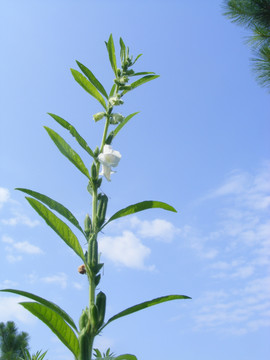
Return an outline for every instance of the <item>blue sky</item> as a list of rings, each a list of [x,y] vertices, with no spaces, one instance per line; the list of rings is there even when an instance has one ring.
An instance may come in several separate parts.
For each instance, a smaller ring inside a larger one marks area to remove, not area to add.
[[[103,349],[109,347],[117,354],[129,352],[137,355],[139,360],[162,360],[168,357],[205,360],[214,359],[269,359],[270,312],[269,273],[270,236],[269,207],[270,203],[269,94],[256,84],[250,65],[251,50],[243,43],[247,32],[222,17],[221,1],[85,1],[23,1],[3,0],[0,5],[1,41],[1,55],[0,210],[0,288],[14,287],[35,293],[57,303],[76,319],[87,302],[87,280],[77,273],[78,260],[28,205],[21,193],[14,191],[14,187],[24,187],[41,192],[63,203],[83,222],[85,214],[90,211],[91,201],[86,192],[86,180],[58,151],[43,129],[44,125],[51,127],[62,135],[79,152],[75,143],[46,113],[55,113],[72,123],[94,149],[100,142],[102,124],[93,124],[92,115],[101,110],[99,104],[80,88],[71,75],[69,68],[76,68],[76,59],[90,68],[108,90],[113,78],[104,43],[112,32],[116,44],[121,35],[134,55],[144,53],[136,66],[137,71],[155,71],[161,77],[135,90],[128,95],[121,109],[123,116],[140,110],[114,142],[112,146],[123,155],[110,184],[103,181],[102,189],[110,198],[109,215],[130,204],[150,199],[168,202],[178,210],[177,214],[157,210],[149,211],[114,222],[99,239],[105,267],[100,288],[108,297],[107,318],[127,307],[142,301],[163,295],[179,293],[191,296],[193,300],[167,303],[120,320],[108,326],[95,345]],[[14,320],[21,330],[30,332],[32,351],[49,349],[48,360],[67,360],[73,357],[47,328],[17,304],[21,298],[2,293],[0,297],[0,321]]]

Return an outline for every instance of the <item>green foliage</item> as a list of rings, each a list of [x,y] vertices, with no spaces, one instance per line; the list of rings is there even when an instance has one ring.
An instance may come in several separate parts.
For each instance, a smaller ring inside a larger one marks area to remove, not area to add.
[[[155,305],[172,300],[189,299],[189,297],[182,295],[170,295],[161,297],[132,306],[115,315],[105,322],[106,304],[106,296],[101,290],[96,296],[96,290],[101,278],[100,272],[104,264],[100,262],[100,257],[98,251],[98,235],[107,224],[116,219],[145,210],[155,208],[176,212],[172,206],[160,201],[143,201],[126,207],[118,211],[106,221],[106,215],[109,197],[100,190],[103,175],[110,181],[111,167],[117,166],[122,154],[112,149],[111,144],[117,135],[124,127],[138,112],[134,112],[126,117],[114,110],[115,107],[124,104],[123,98],[126,93],[158,77],[154,72],[136,72],[131,68],[143,54],[138,55],[134,60],[122,38],[120,38],[120,65],[118,69],[113,38],[111,34],[106,45],[110,63],[115,77],[109,95],[103,86],[90,69],[78,61],[76,61],[82,73],[76,70],[70,69],[75,80],[82,88],[99,102],[103,109],[92,116],[95,122],[105,121],[101,144],[93,152],[85,140],[71,124],[58,115],[48,113],[52,118],[72,135],[84,151],[93,159],[91,167],[86,166],[80,156],[57,132],[45,126],[45,129],[61,153],[87,177],[88,181],[87,191],[91,194],[92,212],[91,217],[88,213],[85,218],[84,231],[75,216],[64,205],[41,193],[29,189],[21,188],[16,188],[30,196],[25,198],[32,207],[59,236],[79,257],[84,263],[77,268],[80,274],[86,274],[89,284],[89,303],[83,311],[79,321],[79,331],[70,316],[57,305],[41,297],[24,291],[9,289],[1,290],[24,296],[35,302],[22,302],[21,305],[48,326],[62,342],[74,355],[76,360],[91,360],[94,339],[110,322]],[[128,354],[116,356],[108,350],[102,355],[99,350],[95,349],[96,360],[100,359],[115,360],[138,360],[134,355]],[[87,251],[84,252],[77,237],[65,222],[53,213],[56,212],[66,219],[82,233],[87,243]],[[20,360],[42,360],[46,353],[38,352],[32,355],[26,350]],[[130,78],[139,75],[139,79],[129,84]],[[74,332],[78,332],[78,338]],[[110,126],[114,126],[113,131]]]
[[[79,230],[84,234],[84,232],[81,227],[78,221],[72,213],[64,206],[58,202],[52,199],[47,196],[37,192],[27,189],[21,188],[17,188],[15,189],[23,192],[41,201],[45,204],[49,206],[51,209],[56,211],[61,215],[67,219],[69,221]]]
[[[23,351],[28,350],[29,346],[28,344],[29,340],[29,335],[25,332],[19,333],[17,328],[14,322],[8,321],[6,324],[2,322],[0,324],[0,351],[1,355],[0,360],[17,360],[21,356],[23,356]]]
[[[43,360],[47,353],[47,351],[43,352],[41,350],[31,355],[29,351],[26,348],[23,352],[23,357],[19,357],[19,360]]]
[[[78,339],[72,329],[67,324],[59,314],[52,310],[48,307],[42,304],[35,302],[21,302],[20,304],[26,309],[30,312],[37,317],[49,327],[69,350],[77,357],[79,353],[79,344]]]
[[[149,301],[144,302],[128,308],[115,315],[108,320],[103,326],[101,330],[110,323],[120,318],[131,314],[150,307],[156,305],[166,302],[174,300],[187,299],[191,299],[190,297],[183,295],[171,295],[167,296],[163,296]]]
[[[81,246],[77,238],[68,226],[46,207],[38,201],[32,198],[26,197],[26,199],[29,203],[36,211],[46,222],[65,242],[84,262],[84,254]]]
[[[253,53],[255,57],[252,60],[253,64],[253,68],[257,74],[257,81],[263,86],[270,88],[270,0],[225,0],[224,5],[225,11],[224,15],[231,19],[234,22],[249,29],[253,32],[253,36],[250,36],[248,43],[251,45]]]
[[[74,322],[70,316],[62,309],[57,305],[43,298],[28,292],[19,290],[9,289],[2,289],[4,290],[0,290],[0,291],[5,292],[13,293],[34,300],[39,303],[47,307],[58,314],[61,317],[70,325],[72,326],[74,330],[78,331],[76,326]]]
[[[158,208],[163,209],[168,211],[177,212],[173,207],[163,202],[157,201],[142,201],[144,202],[137,203],[120,210],[110,217],[108,221],[104,224],[102,228],[110,222],[119,218],[122,217],[136,213],[141,211],[153,208]]]

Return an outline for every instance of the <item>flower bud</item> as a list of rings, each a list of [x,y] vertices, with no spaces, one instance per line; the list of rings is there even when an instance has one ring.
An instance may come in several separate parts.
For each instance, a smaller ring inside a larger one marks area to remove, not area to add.
[[[92,227],[91,220],[91,219],[89,215],[87,213],[84,221],[84,224],[85,230],[84,230],[87,237],[88,238],[90,234],[91,230],[91,225]]]
[[[95,121],[96,122],[102,119],[105,115],[105,113],[103,112],[99,112],[93,115],[94,122]]]
[[[114,96],[109,98],[109,104],[112,106],[118,105],[122,105],[124,103],[119,94],[118,94]]]
[[[117,124],[123,121],[124,120],[124,116],[121,114],[117,113],[113,113],[110,118],[110,124]]]

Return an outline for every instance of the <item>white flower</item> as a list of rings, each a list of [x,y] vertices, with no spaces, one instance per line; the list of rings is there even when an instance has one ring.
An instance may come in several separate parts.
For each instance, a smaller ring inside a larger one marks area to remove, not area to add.
[[[100,174],[101,176],[105,176],[108,181],[111,181],[110,176],[110,175],[115,172],[111,170],[111,167],[116,167],[118,164],[121,158],[121,154],[117,151],[112,149],[111,145],[109,145],[105,144],[103,148],[103,153],[99,154],[98,159],[102,165],[102,169]]]

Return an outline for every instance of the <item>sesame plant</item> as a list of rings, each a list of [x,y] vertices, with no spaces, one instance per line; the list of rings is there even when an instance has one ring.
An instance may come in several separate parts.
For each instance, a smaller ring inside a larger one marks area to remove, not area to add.
[[[121,37],[120,39],[120,66],[117,65],[113,38],[110,34],[109,41],[105,43],[114,76],[113,86],[108,94],[103,86],[86,66],[77,61],[80,71],[71,68],[71,73],[76,81],[82,88],[99,102],[101,111],[92,116],[95,122],[104,121],[104,128],[99,147],[91,148],[86,141],[77,131],[75,127],[58,115],[48,113],[52,118],[72,135],[92,161],[91,167],[87,168],[78,153],[56,132],[50,128],[45,126],[46,131],[58,149],[87,179],[87,189],[91,206],[91,215],[86,214],[83,228],[72,212],[63,205],[49,197],[38,192],[23,188],[16,189],[27,194],[26,199],[32,207],[58,235],[75,253],[83,264],[79,266],[78,271],[87,277],[89,286],[89,298],[77,324],[62,308],[50,301],[26,291],[11,289],[5,289],[0,291],[18,294],[30,299],[32,301],[19,303],[25,308],[47,325],[62,342],[73,354],[76,360],[92,360],[94,355],[96,359],[137,360],[136,356],[129,354],[117,356],[108,351],[102,354],[99,349],[94,349],[94,339],[112,322],[118,319],[149,307],[165,302],[178,299],[190,299],[186,295],[170,295],[164,296],[132,306],[105,320],[106,304],[106,294],[101,291],[97,292],[97,287],[100,288],[101,270],[104,264],[100,260],[100,256],[98,248],[98,236],[109,223],[122,217],[152,208],[158,208],[174,212],[177,211],[171,206],[161,201],[142,201],[126,207],[118,211],[109,218],[105,218],[108,205],[108,197],[101,189],[102,181],[111,181],[111,175],[115,172],[111,169],[117,167],[121,158],[120,152],[113,149],[112,143],[116,141],[119,133],[137,113],[137,111],[125,117],[116,110],[124,101],[124,97],[136,88],[158,77],[154,72],[135,72],[132,68],[140,57],[141,53],[134,60]],[[75,228],[72,230],[62,218],[69,222]],[[87,250],[83,250],[82,243],[87,243]],[[80,235],[75,235],[74,230]],[[130,82],[131,78],[136,80]]]

